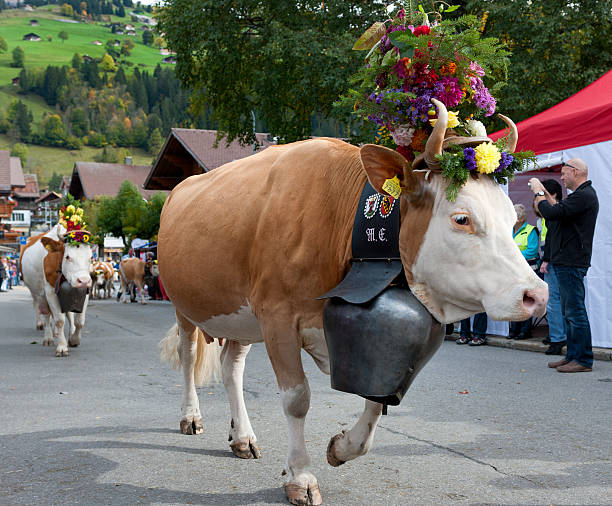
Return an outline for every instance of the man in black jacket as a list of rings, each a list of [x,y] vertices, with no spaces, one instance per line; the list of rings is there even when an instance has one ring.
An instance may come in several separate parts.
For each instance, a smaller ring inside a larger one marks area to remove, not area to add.
[[[548,366],[560,372],[584,372],[592,370],[593,359],[590,327],[585,305],[584,278],[590,265],[595,224],[599,208],[597,195],[588,176],[588,168],[583,160],[576,158],[570,160],[563,165],[561,172],[561,179],[567,189],[573,192],[564,200],[552,206],[547,200],[547,193],[541,182],[536,178],[530,179],[530,186],[536,197],[536,205],[540,213],[548,223],[558,222],[558,231],[551,237],[550,260],[558,279],[561,302],[567,333],[567,351],[565,359],[555,362],[550,362]]]

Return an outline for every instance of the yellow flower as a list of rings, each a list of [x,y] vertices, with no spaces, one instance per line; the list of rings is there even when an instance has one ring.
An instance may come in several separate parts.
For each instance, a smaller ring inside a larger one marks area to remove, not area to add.
[[[458,113],[453,111],[448,111],[447,129],[448,128],[453,128],[459,125],[460,123],[459,119],[458,118]],[[429,122],[432,127],[436,125],[437,119],[430,119]]]
[[[66,213],[70,214],[75,212],[75,207],[72,205],[68,205],[66,209]]]
[[[65,228],[66,228],[67,224],[66,220],[64,219],[60,219],[59,222],[59,224]]]
[[[493,173],[498,168],[501,158],[501,154],[497,147],[489,141],[478,145],[475,149],[476,154],[475,157],[478,172],[486,174]]]
[[[70,221],[71,221],[76,224],[77,223],[80,221],[80,217],[76,214],[74,214],[70,217]]]
[[[90,237],[89,236],[88,234],[83,234],[83,242],[87,243],[88,242]]]
[[[82,208],[78,208],[77,207],[76,212],[79,216],[83,216],[83,210]]]

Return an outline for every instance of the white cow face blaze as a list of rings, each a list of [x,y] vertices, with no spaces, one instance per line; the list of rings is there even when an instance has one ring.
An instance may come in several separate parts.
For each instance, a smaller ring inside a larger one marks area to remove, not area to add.
[[[67,243],[64,248],[64,253],[62,261],[62,272],[64,276],[74,288],[91,287],[90,264],[92,255],[91,246],[83,244],[71,245]]]
[[[534,272],[526,262],[512,237],[512,227],[516,220],[516,214],[510,200],[498,184],[488,177],[472,178],[463,186],[455,202],[447,201],[445,193],[445,185],[440,175],[432,177],[431,188],[435,196],[431,219],[419,251],[410,270],[410,288],[437,320],[445,324],[459,321],[475,313],[485,311],[491,319],[518,321],[544,314],[548,295],[547,285]]]

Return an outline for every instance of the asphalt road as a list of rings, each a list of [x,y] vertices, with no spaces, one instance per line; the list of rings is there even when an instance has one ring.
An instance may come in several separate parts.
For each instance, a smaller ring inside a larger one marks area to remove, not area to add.
[[[82,344],[66,358],[55,358],[54,348],[42,347],[42,332],[36,331],[28,291],[19,288],[0,295],[0,504],[113,504],[204,504],[209,505],[285,504],[281,474],[285,460],[287,430],[274,377],[263,345],[254,345],[246,362],[245,399],[262,452],[262,459],[246,461],[233,457],[228,447],[229,409],[222,384],[199,389],[205,434],[190,437],[179,433],[181,374],[158,361],[156,344],[173,322],[173,310],[169,303],[121,304],[109,300],[90,303]],[[612,504],[612,362],[596,362],[593,372],[566,376],[546,367],[547,357],[541,354],[489,347],[471,348],[446,342],[418,378],[402,403],[381,420],[371,453],[335,469],[326,464],[325,451],[330,437],[355,422],[363,406],[359,398],[330,390],[328,377],[319,372],[309,357],[304,358],[313,395],[306,426],[308,446],[325,505],[420,504]]]

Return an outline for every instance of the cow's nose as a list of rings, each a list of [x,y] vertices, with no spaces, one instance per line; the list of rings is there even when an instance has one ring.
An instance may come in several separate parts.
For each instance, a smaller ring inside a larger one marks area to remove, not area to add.
[[[87,277],[87,278],[78,277],[80,278],[77,278],[76,283],[78,288],[87,288],[91,287],[91,278]]]
[[[526,290],[523,296],[523,306],[525,309],[531,316],[540,317],[544,315],[546,311],[546,307],[548,299],[548,288],[546,284],[545,286]]]

